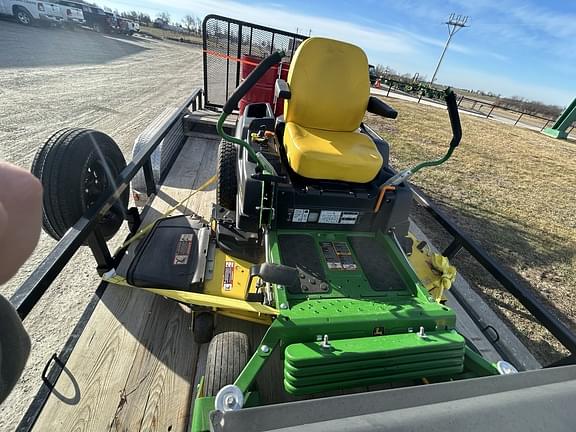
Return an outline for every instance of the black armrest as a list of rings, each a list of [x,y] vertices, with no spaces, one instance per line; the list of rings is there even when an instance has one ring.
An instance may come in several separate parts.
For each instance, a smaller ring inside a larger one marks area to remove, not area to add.
[[[277,98],[290,99],[291,95],[291,92],[287,82],[281,79],[277,79],[275,83],[275,97]]]
[[[394,119],[398,116],[398,112],[380,99],[373,96],[370,96],[367,109],[368,112],[382,116],[388,118]]]

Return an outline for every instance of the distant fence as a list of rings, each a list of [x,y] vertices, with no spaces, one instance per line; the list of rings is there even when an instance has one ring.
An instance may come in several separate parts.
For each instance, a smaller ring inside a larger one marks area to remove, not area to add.
[[[471,98],[461,95],[457,101],[459,109],[487,118],[491,118],[511,124],[515,126],[519,125],[541,131],[545,128],[553,125],[556,120],[527,112],[501,106],[485,100]],[[440,98],[436,95],[443,93],[426,84],[418,83],[409,83],[393,80],[384,80],[384,83],[380,85],[380,89],[387,91],[386,96],[389,96],[391,91],[413,97],[420,103],[422,99],[432,102],[445,105],[443,98]],[[571,134],[576,125],[574,123],[567,132]]]
[[[495,118],[499,120],[504,120],[515,126],[521,122],[523,126],[527,126],[541,131],[545,128],[552,125],[557,120],[505,107],[483,100],[479,100],[463,96],[459,96],[458,103],[459,108],[479,115],[483,115],[486,118]],[[575,127],[573,124],[567,132],[570,134]]]

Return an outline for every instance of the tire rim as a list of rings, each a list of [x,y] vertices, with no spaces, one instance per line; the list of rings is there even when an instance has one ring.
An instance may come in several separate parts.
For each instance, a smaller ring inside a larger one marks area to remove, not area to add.
[[[101,162],[95,159],[87,168],[84,178],[83,185],[83,200],[86,208],[92,207],[105,192],[109,190],[110,183],[107,177],[105,169]]]
[[[17,14],[17,17],[20,22],[27,25],[30,24],[30,19],[27,14],[21,11],[20,10]]]
[[[106,169],[100,160],[93,160],[87,167],[84,175],[82,184],[83,188],[82,193],[82,199],[85,209],[89,209],[96,204],[98,200],[110,193],[112,189],[110,180],[107,174]],[[122,219],[122,205],[117,201],[104,216],[100,219],[100,224],[105,225],[113,222],[118,219]],[[107,158],[104,162],[111,166]]]
[[[95,205],[102,196],[111,191],[110,182],[106,173],[106,169],[100,160],[93,160],[88,166],[84,175],[84,180],[82,186],[82,200],[84,203],[84,208],[87,209]],[[116,211],[117,203],[110,210],[100,221],[101,223],[106,224],[117,217],[115,209]],[[108,163],[107,159],[104,163]]]

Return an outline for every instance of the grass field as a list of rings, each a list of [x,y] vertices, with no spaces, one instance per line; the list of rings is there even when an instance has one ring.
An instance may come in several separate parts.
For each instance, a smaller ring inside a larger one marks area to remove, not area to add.
[[[467,232],[501,263],[541,296],[545,303],[556,310],[559,317],[576,331],[576,219],[573,199],[576,194],[576,169],[573,162],[576,158],[576,147],[574,143],[549,138],[536,132],[470,116],[462,115],[463,140],[452,159],[442,167],[420,172],[412,181],[425,192]],[[389,120],[370,115],[366,121],[390,143],[392,164],[397,168],[404,168],[422,160],[444,154],[451,135],[446,111],[438,108],[383,98],[400,112],[397,120]],[[462,252],[453,261],[466,278],[475,285],[486,299],[509,323],[541,362],[547,363],[565,354],[558,342],[542,327],[538,325],[522,306],[466,254]],[[421,210],[416,212],[417,220],[441,247],[446,246],[451,239],[434,234],[434,222]]]

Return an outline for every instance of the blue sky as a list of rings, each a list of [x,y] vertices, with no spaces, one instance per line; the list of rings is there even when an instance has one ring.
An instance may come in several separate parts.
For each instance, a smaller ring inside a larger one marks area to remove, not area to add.
[[[462,30],[454,38],[438,75],[438,82],[465,88],[491,91],[507,96],[520,96],[562,106],[567,105],[576,95],[576,2],[556,0],[539,1],[501,0],[355,0],[351,1],[273,0],[275,2],[214,0],[116,0],[100,1],[102,5],[122,10],[140,10],[155,16],[162,11],[167,11],[176,22],[189,13],[203,18],[206,14],[213,13],[291,31],[306,33],[311,29],[312,35],[333,37],[360,45],[367,53],[371,63],[389,66],[402,73],[419,73],[430,78],[447,37],[447,28],[443,23],[451,12],[470,16],[470,27]]]

